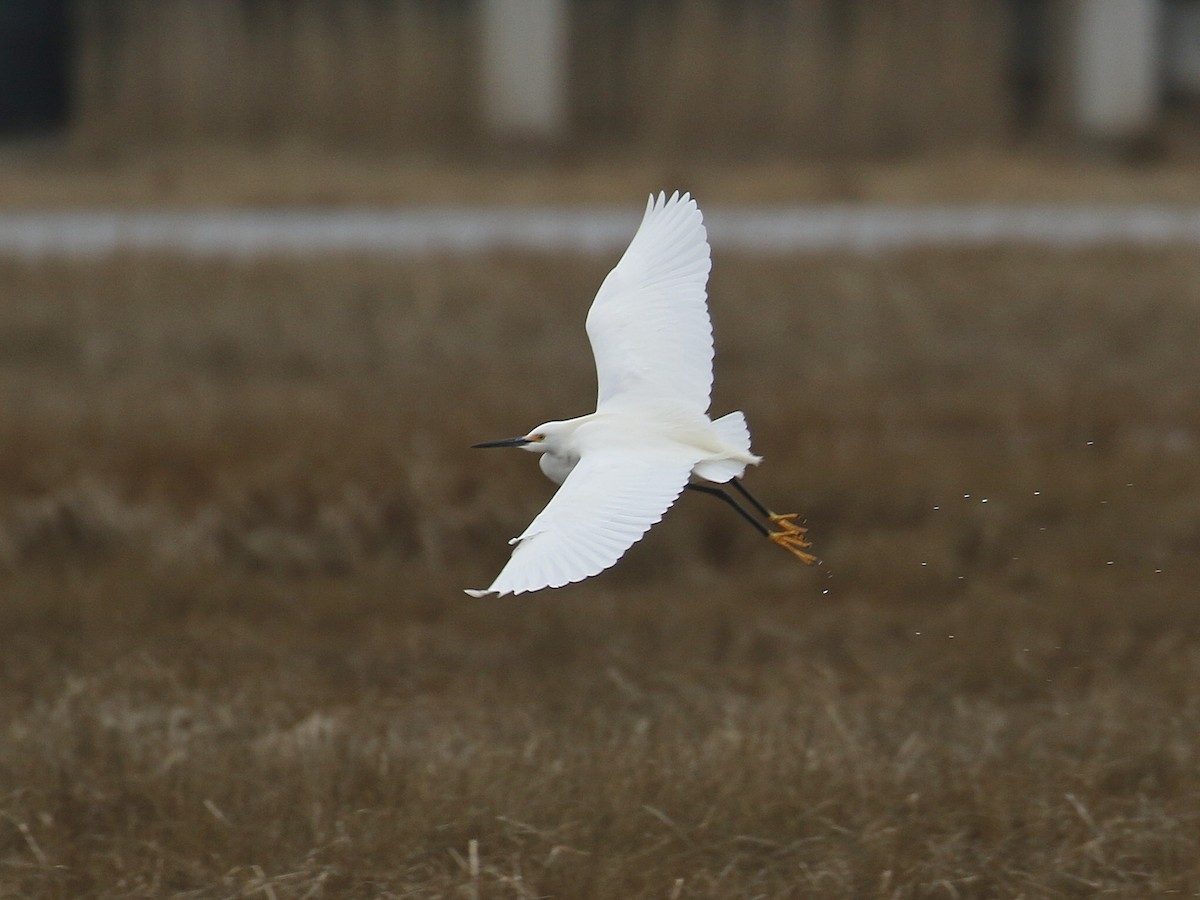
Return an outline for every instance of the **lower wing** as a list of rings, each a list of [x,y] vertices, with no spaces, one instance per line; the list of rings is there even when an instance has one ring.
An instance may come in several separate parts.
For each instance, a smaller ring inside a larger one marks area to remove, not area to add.
[[[466,590],[472,596],[516,594],[577,582],[609,568],[665,514],[683,490],[696,459],[669,452],[595,451],[585,454],[545,508],[521,535],[511,542],[517,544],[509,561],[487,590]]]

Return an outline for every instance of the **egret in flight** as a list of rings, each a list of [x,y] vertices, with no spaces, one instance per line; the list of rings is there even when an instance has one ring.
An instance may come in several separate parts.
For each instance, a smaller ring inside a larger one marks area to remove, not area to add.
[[[702,215],[693,198],[678,194],[650,196],[643,220],[622,258],[602,283],[585,321],[598,375],[597,411],[569,420],[547,422],[518,437],[475,444],[474,448],[517,447],[539,454],[542,473],[561,486],[524,532],[514,539],[511,558],[488,589],[466,591],[473,596],[517,594],[577,582],[609,568],[663,516],[685,489],[717,496],[765,536],[809,565],[816,561],[796,514],[776,514],[753,497],[739,479],[748,465],[762,462],[751,450],[749,430],[740,410],[711,421],[708,415],[713,374],[714,347],[705,289],[712,261]],[[744,503],[721,485],[731,485]]]

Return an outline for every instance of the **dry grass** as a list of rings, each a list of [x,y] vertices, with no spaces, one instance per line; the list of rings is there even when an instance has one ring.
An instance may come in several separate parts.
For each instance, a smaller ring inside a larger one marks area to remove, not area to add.
[[[592,387],[581,315],[609,260],[223,261],[124,258],[98,265],[0,262],[0,593],[0,897],[1129,897],[1195,894],[1200,883],[1200,605],[1200,469],[1200,267],[1193,250],[1058,252],[1012,249],[860,258],[717,259],[712,292],[719,348],[716,408],[745,407],[767,465],[750,482],[765,498],[806,511],[825,567],[805,570],[705,498],[688,497],[614,570],[577,587],[514,600],[471,602],[458,589],[488,583],[516,534],[551,491],[526,456],[475,456],[465,444],[587,409]]]
[[[1135,166],[1100,160],[1088,162],[1031,150],[921,156],[906,161],[742,162],[730,165],[635,152],[568,161],[547,167],[538,160],[455,161],[415,155],[330,154],[305,148],[265,152],[208,143],[99,159],[55,147],[36,147],[0,155],[0,210],[131,207],[203,208],[300,206],[389,208],[410,204],[628,204],[630,198],[682,184],[710,204],[886,203],[899,204],[975,203],[1018,204],[1074,203],[1200,205],[1200,168],[1194,163],[1196,140],[1189,141],[1190,150],[1157,165]]]

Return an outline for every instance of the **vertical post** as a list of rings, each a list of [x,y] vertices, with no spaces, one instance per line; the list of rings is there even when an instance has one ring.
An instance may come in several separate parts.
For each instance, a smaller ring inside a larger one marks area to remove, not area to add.
[[[500,137],[552,140],[565,132],[567,112],[567,0],[482,0],[481,7],[483,116],[489,129]]]
[[[1131,139],[1144,135],[1153,125],[1158,112],[1160,96],[1160,0],[1077,0],[1074,20],[1075,94],[1075,111],[1077,123],[1085,135],[1103,140]]]
[[[1167,87],[1193,98],[1200,97],[1200,5],[1186,0],[1168,0],[1164,11],[1165,67],[1164,77]]]

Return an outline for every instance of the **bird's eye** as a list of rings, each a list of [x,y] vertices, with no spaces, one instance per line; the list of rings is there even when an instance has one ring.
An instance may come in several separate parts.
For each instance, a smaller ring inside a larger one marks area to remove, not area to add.
[[[543,442],[545,439],[545,435],[542,433],[537,433],[533,435],[532,434],[531,439],[536,442]]]

